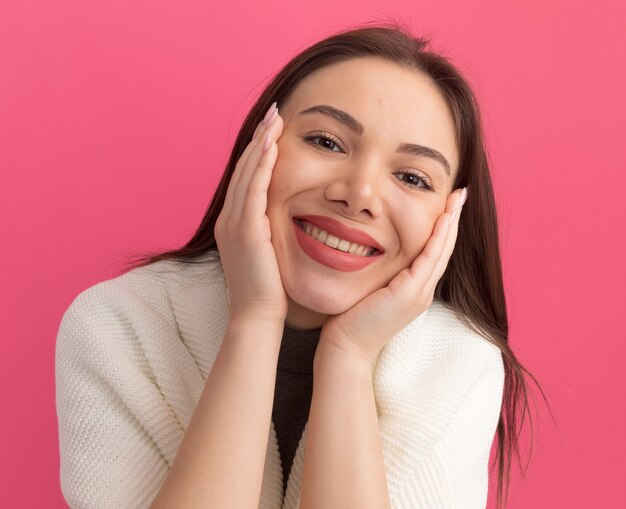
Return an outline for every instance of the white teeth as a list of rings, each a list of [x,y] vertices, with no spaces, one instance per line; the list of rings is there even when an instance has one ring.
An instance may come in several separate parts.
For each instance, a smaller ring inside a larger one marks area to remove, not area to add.
[[[340,239],[317,227],[305,222],[300,222],[305,232],[320,242],[332,248],[345,252],[362,256],[368,256],[369,253],[375,251],[375,249],[364,246],[342,239]]]
[[[326,245],[333,248],[337,248],[339,244],[340,239],[337,237],[330,234],[329,233],[325,242]]]

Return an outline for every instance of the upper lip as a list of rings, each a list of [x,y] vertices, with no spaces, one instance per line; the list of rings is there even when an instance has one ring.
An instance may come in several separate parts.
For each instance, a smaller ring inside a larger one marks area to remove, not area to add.
[[[294,219],[306,221],[339,238],[362,245],[369,247],[373,247],[381,253],[385,252],[381,245],[372,237],[368,234],[360,230],[348,227],[336,220],[326,216],[314,215],[295,216]]]

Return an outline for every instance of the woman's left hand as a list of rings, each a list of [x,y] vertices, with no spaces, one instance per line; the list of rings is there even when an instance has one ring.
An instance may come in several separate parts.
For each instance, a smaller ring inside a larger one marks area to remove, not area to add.
[[[382,348],[402,329],[425,311],[432,303],[436,285],[444,273],[455,245],[461,209],[467,195],[466,188],[455,191],[449,195],[444,213],[437,219],[431,235],[422,251],[413,262],[411,266],[402,270],[384,287],[374,292],[343,313],[328,317],[322,328],[318,352],[339,352],[372,363]]]

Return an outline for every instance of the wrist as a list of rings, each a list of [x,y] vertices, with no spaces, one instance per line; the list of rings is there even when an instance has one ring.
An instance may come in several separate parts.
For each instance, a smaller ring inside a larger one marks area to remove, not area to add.
[[[284,327],[284,320],[268,317],[245,313],[247,314],[237,314],[229,316],[228,329],[232,331],[236,331],[251,337],[258,336],[261,334],[265,336],[274,334],[280,344]]]
[[[235,311],[231,310],[229,317],[229,323],[244,324],[255,324],[261,326],[265,325],[270,326],[277,326],[284,327],[285,318],[279,315],[274,315],[262,312],[246,311]]]
[[[366,353],[360,350],[356,347],[352,347],[345,343],[335,340],[331,340],[322,335],[320,338],[314,359],[314,372],[329,366],[340,369],[344,371],[360,372],[370,374],[372,366],[374,360]]]

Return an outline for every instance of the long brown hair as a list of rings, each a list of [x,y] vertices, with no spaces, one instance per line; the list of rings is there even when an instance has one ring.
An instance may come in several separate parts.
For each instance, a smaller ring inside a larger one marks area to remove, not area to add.
[[[529,418],[532,432],[532,418],[528,410],[528,390],[525,375],[531,378],[546,399],[536,379],[517,359],[508,343],[508,321],[502,277],[496,210],[486,151],[484,145],[480,116],[475,97],[467,82],[449,61],[428,49],[429,41],[412,36],[409,29],[395,22],[368,24],[329,37],[316,43],[292,58],[263,91],[245,119],[236,139],[223,175],[199,227],[193,236],[183,247],[158,254],[143,255],[128,264],[126,270],[168,259],[186,263],[197,263],[196,258],[210,252],[219,258],[213,228],[223,206],[227,189],[237,162],[250,141],[257,126],[272,103],[283,104],[302,79],[312,72],[325,66],[350,59],[371,56],[381,57],[428,76],[444,96],[455,119],[457,144],[459,153],[459,169],[452,189],[468,186],[469,197],[461,217],[456,245],[445,272],[436,288],[435,297],[453,310],[461,320],[497,346],[502,352],[505,374],[502,406],[496,434],[498,445],[494,461],[498,465],[497,504],[501,508],[507,501],[511,461],[513,454],[520,461],[518,440],[525,416]]]

